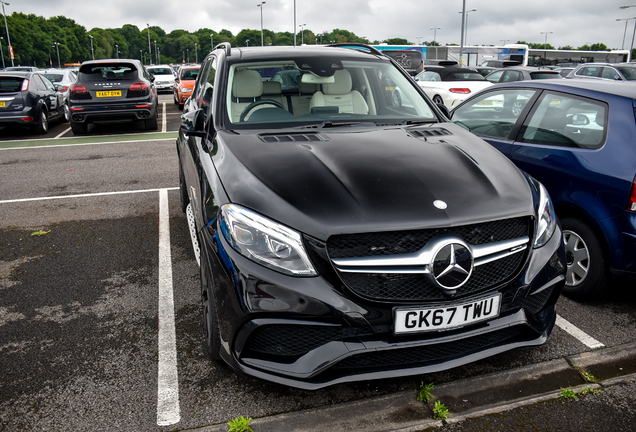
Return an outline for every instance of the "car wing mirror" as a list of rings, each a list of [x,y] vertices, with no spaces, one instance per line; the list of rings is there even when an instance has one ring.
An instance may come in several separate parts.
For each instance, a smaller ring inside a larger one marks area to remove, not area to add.
[[[205,121],[204,114],[202,109],[195,109],[197,110],[190,111],[182,115],[181,119],[182,119],[180,127],[184,134],[191,136],[202,138],[204,142],[207,135],[205,128]]]

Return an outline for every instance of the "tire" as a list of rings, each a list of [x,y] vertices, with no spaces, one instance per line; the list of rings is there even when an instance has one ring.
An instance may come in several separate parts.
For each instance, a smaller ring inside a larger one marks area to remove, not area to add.
[[[603,246],[597,234],[586,223],[574,218],[563,218],[561,222],[566,253],[567,265],[566,282],[563,293],[569,297],[579,299],[587,299],[595,297],[605,289],[609,280],[609,272],[607,263],[604,257]]]
[[[201,287],[202,315],[204,338],[204,348],[211,360],[216,361],[221,360],[220,352],[221,346],[220,335],[218,321],[218,316],[213,291],[213,281],[204,249],[201,244]]]
[[[435,95],[432,100],[433,100],[433,102],[437,104],[444,105],[444,103],[443,99],[439,95]]]
[[[88,124],[86,123],[76,123],[72,121],[70,122],[72,131],[75,135],[86,134],[88,129]]]
[[[186,186],[185,179],[182,168],[179,162],[179,187],[181,207],[182,210],[185,214],[189,203],[189,199]]]
[[[40,114],[38,119],[38,123],[35,130],[37,134],[46,134],[48,131],[48,115],[45,109],[41,109]]]
[[[70,120],[71,115],[70,113],[70,109],[68,105],[69,104],[64,104],[64,108],[63,119],[64,122],[69,122]]]
[[[173,101],[176,106],[177,104],[178,106],[179,102],[177,98],[177,95],[173,93]]]
[[[157,130],[158,128],[157,114],[155,111],[155,115],[152,117],[144,120],[145,131],[146,130]]]

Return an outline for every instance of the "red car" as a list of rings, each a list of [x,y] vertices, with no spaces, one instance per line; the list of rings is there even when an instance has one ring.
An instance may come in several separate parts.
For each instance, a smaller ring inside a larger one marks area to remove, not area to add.
[[[199,72],[200,66],[187,66],[180,69],[178,78],[175,81],[173,95],[174,93],[174,103],[179,105],[179,109],[183,109],[185,100],[190,97],[197,77]]]

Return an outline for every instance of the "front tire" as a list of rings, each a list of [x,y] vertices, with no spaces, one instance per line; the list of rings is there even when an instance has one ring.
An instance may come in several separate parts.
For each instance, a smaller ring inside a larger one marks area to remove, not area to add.
[[[204,336],[204,347],[211,360],[216,361],[221,361],[220,351],[221,345],[218,318],[213,290],[213,281],[202,243],[201,246],[201,289],[202,313]]]
[[[435,95],[433,98],[433,102],[437,104],[444,105],[444,102],[442,97],[438,95]]]
[[[586,223],[574,218],[565,218],[561,220],[567,261],[566,282],[563,293],[569,297],[579,299],[591,298],[601,293],[607,286],[609,279],[609,270],[604,256],[602,244],[597,234]]]

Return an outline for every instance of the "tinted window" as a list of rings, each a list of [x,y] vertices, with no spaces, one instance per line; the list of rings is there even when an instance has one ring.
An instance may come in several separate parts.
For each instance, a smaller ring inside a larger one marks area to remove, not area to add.
[[[496,71],[487,76],[486,79],[491,82],[495,83],[499,82],[504,71]]]
[[[524,142],[556,146],[588,148],[598,148],[602,146],[605,137],[607,108],[605,104],[587,99],[555,93],[548,92],[542,97],[538,106],[532,114],[528,123],[524,130],[522,140]]]
[[[6,93],[9,92],[16,92],[21,90],[24,78],[18,77],[0,77],[0,92]]]
[[[535,80],[538,79],[550,79],[559,78],[562,76],[557,72],[549,72],[543,71],[545,72],[531,72],[530,75],[531,79]]]
[[[523,79],[522,74],[521,72],[515,71],[507,71],[505,74],[502,82],[510,82],[519,81]]]
[[[182,69],[181,72],[181,80],[196,80],[197,77],[199,73],[199,69]]]
[[[463,81],[467,80],[474,81],[485,81],[485,79],[481,74],[477,73],[473,73],[467,72],[469,73],[457,73],[453,74],[453,76],[454,80]]]
[[[82,66],[80,70],[80,81],[99,81],[111,79],[136,79],[138,75],[136,67],[132,64],[126,63],[107,63],[109,64],[104,64],[94,65],[96,64]]]
[[[507,139],[519,116],[536,91],[523,89],[516,90],[508,89],[487,92],[456,109],[452,116],[452,121],[473,133],[482,136]]]
[[[148,72],[154,75],[172,75],[173,73],[171,69],[167,67],[150,67],[152,68],[147,68]]]

